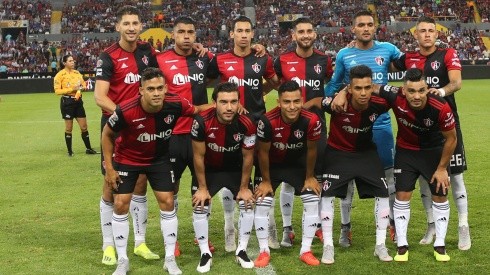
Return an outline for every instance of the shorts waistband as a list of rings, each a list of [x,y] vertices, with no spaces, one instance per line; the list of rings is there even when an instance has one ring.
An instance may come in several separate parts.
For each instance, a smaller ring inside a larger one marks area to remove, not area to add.
[[[64,95],[61,97],[67,98],[71,98],[75,99],[75,96],[72,96]]]

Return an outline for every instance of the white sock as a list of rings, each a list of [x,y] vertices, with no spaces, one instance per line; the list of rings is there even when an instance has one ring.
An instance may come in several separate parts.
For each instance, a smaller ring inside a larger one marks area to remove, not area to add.
[[[161,230],[165,246],[165,257],[174,256],[175,247],[177,239],[178,227],[178,220],[176,214],[175,209],[169,211],[164,211],[160,210],[160,220]]]
[[[450,175],[450,178],[453,198],[458,211],[459,226],[468,226],[468,202],[467,193],[465,185],[463,178],[463,173],[456,174]]]
[[[292,226],[292,216],[294,201],[294,188],[290,185],[284,182],[283,182],[281,186],[280,197],[280,205],[283,223],[283,227],[290,226]]]
[[[100,222],[103,240],[103,245],[102,249],[104,250],[109,246],[114,246],[114,239],[113,235],[112,224],[113,208],[114,206],[112,202],[109,202],[105,201],[101,196],[100,204],[99,202],[100,212]]]
[[[128,213],[122,215],[118,215],[113,212],[112,221],[112,226],[113,236],[116,248],[118,259],[124,258],[128,259],[127,252],[127,246],[129,231],[129,222],[128,217],[129,217]]]
[[[208,243],[209,228],[208,215],[208,207],[204,205],[204,209],[198,208],[193,209],[193,225],[195,233],[195,238],[197,239],[201,254],[202,255],[206,253],[211,254]]]
[[[323,245],[324,247],[329,246],[333,246],[333,230],[334,208],[334,197],[323,197],[322,196],[320,206],[321,204],[321,214],[320,214],[322,230],[324,241]]]
[[[261,202],[257,201],[256,203],[255,210],[254,222],[255,226],[256,234],[258,240],[260,252],[264,252],[271,253],[268,245],[268,239],[269,235],[268,228],[273,217],[270,216],[270,208],[273,208],[272,204],[273,204],[273,197],[265,197]]]
[[[340,208],[341,218],[341,222],[343,225],[350,224],[351,220],[351,219],[350,215],[352,206],[354,191],[354,181],[350,181],[348,185],[346,197],[343,199],[341,199]]]
[[[300,195],[303,203],[304,212],[303,210],[302,227],[302,245],[300,251],[300,255],[306,252],[311,251],[311,244],[314,236],[317,229],[317,226],[320,221],[318,215],[318,204],[319,198],[317,195],[310,194]]]
[[[395,182],[394,177],[394,168],[387,168],[389,169],[385,169],[385,174],[387,186],[388,187],[389,201],[390,219],[393,220],[393,205],[395,200],[396,194]]]
[[[276,230],[275,213],[275,201],[274,197],[265,197],[271,199],[270,204],[268,215],[268,221],[269,219],[268,225],[269,229]],[[264,199],[265,201],[265,198]]]
[[[225,229],[230,230],[235,227],[234,226],[234,218],[235,200],[232,198],[234,197],[232,192],[228,189],[223,187],[222,192],[222,200],[224,213],[225,225]]]
[[[447,200],[446,202],[440,203],[433,202],[433,212],[434,216],[435,224],[436,237],[434,243],[434,247],[445,246],[445,239],[449,220],[450,212],[450,208],[449,203]]]
[[[434,223],[432,209],[432,196],[428,182],[423,177],[419,177],[420,192],[423,205],[426,212],[427,223],[430,224],[430,223]]]
[[[178,206],[179,208],[178,199],[178,194],[174,194],[173,196],[174,200],[174,208],[177,213],[178,211]]]
[[[394,212],[395,224],[397,236],[397,247],[404,246],[408,246],[407,235],[407,230],[410,218],[410,201],[400,201],[395,199],[393,210]]]
[[[239,206],[240,214],[238,222],[238,226],[239,238],[238,244],[236,252],[236,255],[242,250],[246,251],[247,249],[249,238],[250,240],[251,231],[253,227],[254,217],[254,213],[253,209],[245,209],[245,205],[243,201],[239,201]]]
[[[130,211],[133,221],[133,227],[135,242],[135,247],[138,247],[140,244],[145,243],[145,239],[147,224],[148,208],[147,203],[147,199],[146,195],[142,196],[133,194],[130,204]]]
[[[384,198],[376,197],[375,200],[375,205],[374,210],[376,225],[376,245],[385,244],[386,238],[386,233],[389,222],[389,211],[390,213],[389,204],[389,198]]]

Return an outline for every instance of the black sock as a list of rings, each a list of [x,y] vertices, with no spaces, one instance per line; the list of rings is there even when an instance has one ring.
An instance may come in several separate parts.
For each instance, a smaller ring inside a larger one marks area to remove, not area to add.
[[[87,149],[91,149],[92,148],[90,142],[89,136],[89,132],[87,131],[81,133],[81,136],[85,145]]]
[[[65,131],[65,140],[68,151],[69,152],[71,153],[72,151],[72,134],[70,133],[66,133]]]

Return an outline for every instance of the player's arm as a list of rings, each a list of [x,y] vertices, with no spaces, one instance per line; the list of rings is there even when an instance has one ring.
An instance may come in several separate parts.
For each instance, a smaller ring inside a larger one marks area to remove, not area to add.
[[[449,72],[448,70],[449,83],[445,86],[438,89],[433,88],[429,89],[429,92],[434,93],[442,97],[447,96],[453,94],[459,90],[461,89],[462,84],[462,80],[461,71],[459,70],[450,70]]]
[[[436,170],[433,175],[430,182],[432,184],[436,184],[436,193],[442,188],[443,193],[447,195],[447,192],[450,185],[450,181],[447,169],[451,159],[451,157],[456,147],[457,141],[456,129],[454,128],[447,131],[442,131],[442,134],[445,139],[442,152],[441,158]]]
[[[97,105],[104,111],[108,112],[109,113],[113,113],[116,108],[116,104],[108,97],[109,88],[110,86],[110,82],[104,80],[98,79],[95,84],[94,95],[95,100]]]
[[[240,189],[237,195],[236,199],[244,201],[246,208],[253,208],[254,199],[252,191],[249,189],[250,179],[253,165],[254,149],[253,147],[251,148],[242,148],[242,154],[243,158],[242,171],[240,186]]]
[[[269,157],[269,153],[271,145],[271,141],[267,142],[258,140],[257,145],[257,156],[262,178],[262,180],[258,186],[256,187],[254,195],[256,200],[262,200],[265,196],[269,195],[273,195],[273,190],[271,181],[270,177],[270,173],[269,166],[270,168]]]
[[[268,94],[271,91],[275,89],[277,90],[280,84],[280,80],[277,75],[276,73],[273,77],[266,79],[266,81],[267,82],[263,83],[263,94],[264,96]]]
[[[309,110],[314,107],[315,107],[319,109],[323,108],[321,106],[323,98],[324,97],[316,97],[312,99],[311,99],[303,104],[303,109]]]
[[[321,189],[319,184],[315,177],[314,172],[315,165],[317,156],[317,140],[313,141],[308,139],[307,144],[306,167],[306,176],[304,185],[302,191],[314,191],[316,195],[320,195]]]
[[[106,124],[103,129],[101,136],[101,146],[103,151],[104,161],[104,165],[106,173],[105,174],[105,183],[110,186],[113,190],[117,190],[120,183],[122,182],[118,174],[113,167],[112,158],[114,152],[115,132]]]
[[[192,203],[194,207],[199,207],[203,208],[206,201],[211,199],[207,186],[206,182],[205,173],[205,166],[204,161],[206,149],[204,141],[193,140],[192,141],[193,156],[194,168],[195,175],[198,183],[198,190],[194,194],[192,198]]]

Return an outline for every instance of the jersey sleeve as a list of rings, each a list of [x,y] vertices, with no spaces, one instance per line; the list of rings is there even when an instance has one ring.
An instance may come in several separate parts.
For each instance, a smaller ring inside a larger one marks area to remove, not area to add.
[[[244,136],[242,143],[242,148],[247,149],[252,149],[255,147],[256,139],[256,133],[257,129],[251,118],[245,115],[243,119],[242,118],[242,123],[245,127]]]
[[[404,53],[402,53],[400,57],[397,59],[393,60],[393,63],[394,67],[401,71],[405,71],[406,69],[405,58],[406,60],[406,54]]]
[[[310,141],[316,141],[320,139],[320,135],[322,127],[322,125],[317,115],[315,114],[314,113],[310,120],[308,127],[308,132],[307,139]]]
[[[337,92],[339,91],[343,83],[343,80],[345,76],[345,67],[343,63],[343,54],[341,50],[337,55],[334,72],[333,73],[332,78],[325,88],[325,96],[332,96]]]
[[[331,57],[327,55],[326,73],[325,77],[327,80],[331,79],[331,78],[333,74],[332,58]]]
[[[54,90],[55,94],[59,95],[63,95],[71,92],[72,90],[72,88],[64,88],[62,87],[62,83],[64,75],[64,71],[60,72],[57,72],[59,73],[55,75],[53,84],[54,86]]]
[[[379,90],[379,96],[384,99],[389,103],[389,105],[393,106],[394,102],[395,102],[398,95],[401,91],[401,89],[402,88],[389,85],[382,85]]]
[[[125,128],[127,125],[123,114],[119,105],[117,105],[116,109],[107,121],[107,125],[115,132],[118,132]]]
[[[279,78],[283,78],[282,71],[280,60],[280,56],[276,58],[275,57],[274,64],[274,68],[275,72]]]
[[[272,139],[272,128],[269,120],[263,115],[259,120],[257,124],[257,139],[260,141],[266,142],[270,142]]]
[[[211,59],[209,65],[207,72],[207,77],[211,79],[216,79],[220,75],[217,61],[219,56],[215,54],[214,58]]]
[[[399,48],[394,45],[390,43],[391,47],[392,51],[391,49],[390,61],[392,61],[392,62],[397,60],[400,59],[403,54],[400,50]]]
[[[454,115],[448,103],[446,102],[443,106],[439,114],[439,120],[440,130],[444,132],[447,131],[451,130],[456,127],[455,126],[455,120]]]
[[[195,113],[195,108],[196,108],[188,99],[181,97],[182,115],[185,116],[193,116]]]
[[[328,113],[331,114],[332,112],[331,105],[332,101],[332,97],[327,97],[329,96],[322,98],[321,106],[323,111]]]
[[[205,141],[205,127],[203,118],[199,115],[196,115],[194,118],[191,129],[191,137],[193,140],[200,141]]]
[[[114,69],[112,60],[109,54],[105,52],[102,52],[99,56],[96,66],[96,80],[101,80],[110,81],[111,77],[112,77]]]
[[[446,65],[448,71],[455,70],[461,70],[462,68],[461,63],[456,51],[454,49],[450,48],[448,48],[446,54],[444,58],[444,61]]]
[[[275,76],[276,74],[273,63],[272,59],[268,54],[267,56],[266,67],[265,71],[264,76],[265,79],[269,79]]]

